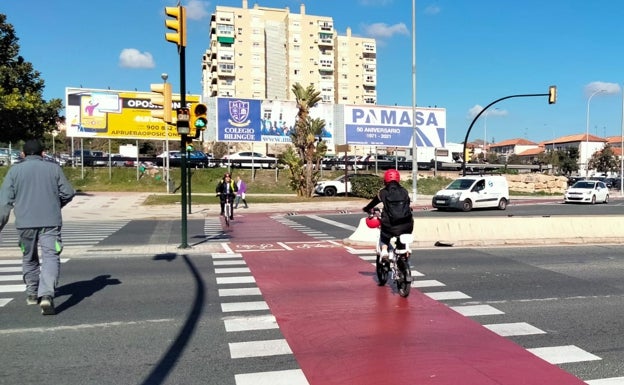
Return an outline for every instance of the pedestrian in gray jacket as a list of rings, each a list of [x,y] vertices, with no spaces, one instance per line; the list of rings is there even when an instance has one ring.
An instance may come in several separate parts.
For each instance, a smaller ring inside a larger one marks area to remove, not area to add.
[[[73,199],[75,192],[58,164],[44,160],[42,156],[44,149],[39,140],[27,140],[23,147],[24,160],[12,166],[7,173],[0,189],[0,232],[8,221],[11,210],[15,211],[15,225],[19,238],[19,245],[23,255],[22,264],[23,278],[26,285],[27,304],[32,305],[39,304],[44,315],[56,314],[53,300],[60,273],[60,254],[62,250],[61,228],[62,224],[61,208]]]

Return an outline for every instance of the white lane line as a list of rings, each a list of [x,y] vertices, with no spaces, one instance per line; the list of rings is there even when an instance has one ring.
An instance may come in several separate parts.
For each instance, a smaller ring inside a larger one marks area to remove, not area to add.
[[[20,260],[0,260],[0,265],[17,265],[21,266],[22,261]]]
[[[449,291],[445,292],[437,292],[423,293],[426,295],[435,300],[444,300],[463,299],[467,299],[471,298],[471,297],[464,293],[459,291]]]
[[[17,285],[4,285],[0,286],[0,293],[25,292],[26,288],[25,284],[19,284]]]
[[[213,253],[211,254],[213,259],[224,259],[233,260],[237,258],[241,260],[243,260],[242,254],[238,253]]]
[[[249,302],[222,303],[221,304],[222,312],[229,312],[246,311],[269,310],[268,304],[264,301],[251,301]]]
[[[12,299],[13,298],[0,298],[0,307],[2,307],[9,303]]]
[[[285,339],[278,339],[276,340],[252,341],[245,342],[229,343],[230,354],[232,359],[240,358],[259,357],[263,357],[279,355],[292,354],[292,351]]]
[[[75,331],[89,329],[107,328],[110,327],[126,326],[141,325],[155,323],[167,323],[177,321],[174,319],[154,319],[152,320],[117,322],[98,323],[90,324],[81,324],[68,326],[46,327],[27,328],[15,329],[8,329],[0,330],[0,335],[11,334],[18,334],[22,333],[29,334],[35,332],[46,333],[58,331]]]
[[[240,374],[235,374],[235,379],[236,385],[309,385],[309,384],[303,373],[300,369],[295,369],[289,370],[267,372],[263,372]]]
[[[224,319],[225,328],[227,332],[245,331],[252,330],[279,329],[279,328],[275,318],[273,315],[265,315],[261,316],[237,317],[228,318]]]
[[[499,310],[492,306],[488,305],[466,305],[464,306],[455,306],[449,307],[453,310],[465,316],[475,316],[492,315],[496,315],[505,314],[504,312]]]
[[[21,275],[0,275],[0,281],[23,281],[23,276]]]
[[[320,217],[316,215],[307,215],[307,217],[335,226],[341,228],[348,230],[353,231],[357,230],[357,227],[356,227],[332,220]]]
[[[411,286],[414,287],[418,288],[431,287],[437,287],[446,286],[446,285],[436,280],[422,280],[420,281],[416,281],[412,282]]]
[[[280,242],[276,242],[277,244],[285,249],[290,251],[294,250],[294,249],[285,244],[286,243]]]
[[[230,267],[228,268],[216,268],[215,270],[215,274],[219,274],[238,273],[250,273],[250,269],[247,267]]]
[[[531,335],[540,334],[546,334],[546,332],[527,323],[523,322],[519,322],[515,323],[488,324],[483,326],[497,334],[504,337],[513,336]]]
[[[246,276],[242,276],[240,277],[217,277],[216,280],[217,284],[230,284],[249,283],[255,283],[255,279],[251,276],[247,277]]]
[[[0,273],[6,273],[19,272],[23,271],[22,270],[21,264],[20,266],[6,267],[0,267]]]
[[[246,265],[245,261],[241,258],[240,260],[217,260],[213,261],[214,266],[222,266],[241,265]]]
[[[624,377],[614,377],[610,378],[600,379],[585,381],[589,385],[624,385]]]
[[[564,346],[560,346],[526,349],[530,352],[535,355],[552,364],[559,364],[575,362],[579,362],[597,360],[601,360],[601,358],[585,351],[573,345],[568,345]]]
[[[233,289],[219,289],[217,294],[221,297],[245,296],[261,295],[259,288],[237,288]]]

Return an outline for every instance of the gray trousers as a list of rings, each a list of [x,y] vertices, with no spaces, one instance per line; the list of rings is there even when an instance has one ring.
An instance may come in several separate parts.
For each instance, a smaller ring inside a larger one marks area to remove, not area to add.
[[[60,273],[60,254],[62,250],[61,231],[61,227],[48,227],[44,228],[38,228],[18,229],[19,243],[23,256],[22,264],[23,278],[26,288],[27,295],[37,294],[38,298],[46,295],[54,297],[54,296]],[[39,255],[39,248],[41,252],[41,259]]]

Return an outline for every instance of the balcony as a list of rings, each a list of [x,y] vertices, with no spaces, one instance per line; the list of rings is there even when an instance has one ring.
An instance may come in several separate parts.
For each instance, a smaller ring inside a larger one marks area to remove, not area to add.
[[[319,46],[332,47],[334,46],[333,35],[333,34],[325,32],[320,32],[318,37],[319,38],[315,40]]]
[[[369,76],[365,76],[363,80],[363,84],[364,86],[373,87],[376,85],[376,81],[375,77]]]
[[[325,31],[333,31],[333,23],[328,21],[319,21],[318,24],[320,30]]]

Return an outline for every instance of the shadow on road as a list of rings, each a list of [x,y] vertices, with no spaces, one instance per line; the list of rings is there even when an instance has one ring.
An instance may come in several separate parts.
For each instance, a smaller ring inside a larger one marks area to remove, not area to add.
[[[189,314],[182,328],[170,346],[153,369],[141,384],[144,385],[156,385],[164,383],[167,377],[180,357],[182,357],[184,350],[191,339],[195,328],[197,326],[205,300],[205,285],[198,270],[186,254],[181,256],[189,269],[196,283],[195,297]],[[154,260],[172,262],[178,255],[171,253],[166,253],[154,256]]]
[[[116,285],[121,283],[121,281],[117,279],[111,279],[109,275],[101,275],[90,280],[74,282],[57,288],[55,297],[70,296],[66,301],[56,306],[56,314],[60,313],[69,308],[76,305],[86,298],[101,290],[109,285]]]

